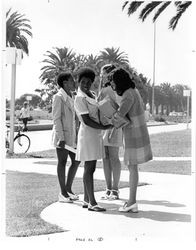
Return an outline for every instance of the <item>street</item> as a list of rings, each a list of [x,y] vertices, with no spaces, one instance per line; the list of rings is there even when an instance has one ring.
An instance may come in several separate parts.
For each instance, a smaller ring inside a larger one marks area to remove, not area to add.
[[[51,140],[52,130],[43,130],[41,131],[33,131],[25,132],[29,137],[31,141],[31,145],[29,150],[28,152],[42,151],[45,150],[53,149],[53,147],[51,143]],[[149,134],[153,134],[165,132],[170,132],[175,131],[182,130],[187,128],[185,123],[182,124],[172,125],[152,126],[148,127]],[[189,128],[191,128],[191,124],[189,124]]]

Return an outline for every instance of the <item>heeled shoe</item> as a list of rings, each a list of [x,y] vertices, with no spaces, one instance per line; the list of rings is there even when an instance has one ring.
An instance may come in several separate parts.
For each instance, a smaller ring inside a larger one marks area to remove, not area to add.
[[[131,206],[127,206],[127,201],[122,208],[121,206],[119,209],[119,212],[128,212],[137,213],[138,211],[138,207],[137,203],[132,204]]]
[[[70,197],[66,197],[64,196],[60,193],[58,196],[58,200],[59,202],[68,203],[73,203],[73,201]]]
[[[75,194],[67,192],[71,199],[74,200],[79,200],[79,196]]]
[[[106,209],[98,205],[98,204],[93,206],[89,204],[88,207],[88,209],[89,211],[102,212],[106,211]]]

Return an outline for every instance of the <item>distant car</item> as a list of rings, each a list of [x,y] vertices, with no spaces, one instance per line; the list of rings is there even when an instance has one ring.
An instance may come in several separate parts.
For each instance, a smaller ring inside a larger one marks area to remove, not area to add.
[[[170,112],[169,115],[170,116],[177,116],[178,114],[179,113],[172,111],[174,112]]]
[[[169,115],[170,116],[181,116],[186,115],[182,112],[178,112],[172,111],[174,112],[170,112]]]

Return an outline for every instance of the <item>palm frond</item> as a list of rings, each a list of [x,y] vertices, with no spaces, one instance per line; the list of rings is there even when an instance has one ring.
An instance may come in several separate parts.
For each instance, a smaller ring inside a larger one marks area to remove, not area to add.
[[[128,17],[129,16],[135,12],[136,12],[138,8],[139,8],[142,3],[144,3],[144,1],[135,1],[131,2],[128,8],[127,15],[128,13]]]
[[[182,2],[183,1],[176,1],[174,2],[175,6],[176,6],[180,5]]]
[[[32,28],[30,24],[30,20],[26,18],[24,14],[22,15],[16,11],[12,13],[10,8],[6,13],[6,45],[9,46],[19,48],[23,51],[28,55],[29,52],[28,47],[28,41],[25,35],[32,37],[32,33],[31,30]]]
[[[10,13],[11,11],[11,7],[6,13],[6,19],[7,17]]]
[[[125,1],[122,7],[122,10],[124,10],[124,9],[128,3],[130,1]]]
[[[153,17],[153,21],[154,23],[159,16],[171,3],[171,1],[167,1],[165,2],[164,2],[160,8],[159,8],[155,14],[154,19]]]
[[[143,22],[149,14],[159,5],[163,2],[161,1],[152,1],[151,3],[147,4],[141,12],[139,16],[140,20],[141,18]]]
[[[169,29],[170,27],[173,31],[176,27],[178,22],[182,15],[192,3],[191,1],[186,1],[182,3],[177,6],[177,12],[176,16],[175,16],[170,20],[169,25]]]

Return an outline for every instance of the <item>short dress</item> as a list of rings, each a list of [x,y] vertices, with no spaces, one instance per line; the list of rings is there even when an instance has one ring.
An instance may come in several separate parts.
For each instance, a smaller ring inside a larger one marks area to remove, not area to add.
[[[125,165],[130,165],[128,164],[134,165],[141,164],[153,159],[151,147],[149,135],[145,119],[143,104],[143,102],[138,90],[130,88],[123,93],[122,98],[119,109],[119,113],[123,116],[127,114],[132,122],[132,124],[127,126],[123,127],[123,133],[125,148],[124,157],[124,161]]]
[[[76,97],[75,96],[74,106],[76,113],[81,123],[79,128],[77,145],[76,154],[76,160],[79,161],[89,161],[101,159],[105,157],[104,147],[103,145],[102,130],[100,129],[95,129],[91,127],[86,125],[83,121],[81,115],[85,114],[89,114],[89,116],[97,122],[99,121],[98,116],[98,108],[96,100],[87,96],[79,87]]]
[[[117,129],[113,128],[111,129],[109,129],[103,132],[103,136],[104,146],[120,147],[123,146],[123,139],[122,128]],[[100,101],[107,97],[108,97],[118,104],[120,103],[121,97],[116,94],[111,87],[112,86],[108,86],[106,87],[101,89],[98,99]]]

